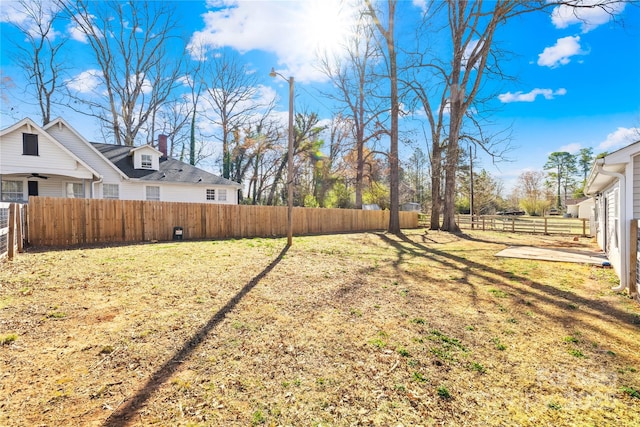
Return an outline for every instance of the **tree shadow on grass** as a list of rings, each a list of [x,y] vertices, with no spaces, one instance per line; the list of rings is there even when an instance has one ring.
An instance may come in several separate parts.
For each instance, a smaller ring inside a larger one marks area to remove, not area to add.
[[[444,268],[460,269],[459,264],[465,265],[470,273],[490,283],[492,282],[501,287],[516,290],[508,281],[515,280],[527,283],[531,290],[527,292],[526,288],[518,288],[517,291],[520,295],[534,298],[540,302],[564,308],[571,306],[582,306],[594,311],[592,315],[610,321],[616,321],[630,325],[634,328],[638,328],[640,317],[631,312],[626,312],[616,308],[605,302],[586,298],[569,291],[563,290],[553,286],[544,284],[527,277],[516,275],[437,249],[428,247],[415,241],[403,234],[395,236],[401,241],[397,241],[382,233],[375,234],[398,251],[398,260],[394,261],[394,265],[402,264],[404,257],[432,255],[434,262],[440,263]],[[558,322],[564,320],[559,318]],[[496,280],[497,276],[501,280]],[[534,293],[533,290],[540,292]]]
[[[143,387],[123,405],[110,415],[103,424],[104,427],[114,427],[127,425],[135,415],[151,397],[171,376],[179,365],[194,352],[199,345],[206,337],[237,305],[276,265],[283,259],[289,248],[287,245],[274,260],[261,272],[251,280],[233,297],[204,325],[167,361],[154,373]]]

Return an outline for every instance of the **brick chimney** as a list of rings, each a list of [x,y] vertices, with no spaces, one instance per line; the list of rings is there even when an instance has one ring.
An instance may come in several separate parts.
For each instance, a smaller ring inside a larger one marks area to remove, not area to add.
[[[162,152],[163,156],[164,157],[168,157],[167,154],[167,135],[161,134],[159,135],[158,136],[158,150]]]

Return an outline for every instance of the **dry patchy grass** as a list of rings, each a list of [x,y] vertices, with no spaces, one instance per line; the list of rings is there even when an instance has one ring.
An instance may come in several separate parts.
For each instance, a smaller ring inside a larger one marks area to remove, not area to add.
[[[612,271],[585,265],[497,258],[493,254],[512,244],[594,248],[591,240],[475,232],[460,236],[412,229],[402,238],[382,233],[297,237],[287,252],[282,239],[164,243],[22,254],[0,270],[0,425],[203,425],[323,425],[640,425],[640,308],[630,300],[609,290],[616,281]]]

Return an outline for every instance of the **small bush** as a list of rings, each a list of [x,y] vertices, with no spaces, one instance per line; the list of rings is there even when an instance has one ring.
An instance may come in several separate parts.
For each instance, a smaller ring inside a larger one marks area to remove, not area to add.
[[[635,398],[640,399],[640,392],[637,390],[631,387],[627,387],[625,386],[621,388],[621,390],[622,392],[630,396]]]
[[[439,386],[437,390],[437,392],[438,396],[444,399],[450,399],[451,397],[451,395],[447,388],[444,386]]]
[[[0,345],[8,345],[11,343],[16,341],[17,339],[17,335],[15,334],[7,334],[9,335],[0,336]]]

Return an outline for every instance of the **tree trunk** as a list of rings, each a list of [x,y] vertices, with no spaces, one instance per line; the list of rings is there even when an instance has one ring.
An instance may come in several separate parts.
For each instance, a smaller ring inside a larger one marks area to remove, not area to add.
[[[457,84],[460,76],[459,71],[455,64],[460,64],[461,61],[455,61],[452,76],[453,83],[450,90],[450,102],[451,108],[449,130],[449,138],[446,155],[445,166],[445,182],[443,220],[442,230],[452,232],[460,232],[459,228],[456,223],[455,212],[456,182],[456,175],[458,162],[459,148],[459,138],[462,112],[461,103],[464,95],[461,93]]]
[[[432,200],[431,207],[432,205],[430,224],[430,230],[440,230],[440,212],[442,208],[441,197],[442,161],[442,150],[438,139],[434,138],[432,142],[432,155],[431,159],[432,179],[431,178],[432,186],[431,192]]]
[[[364,150],[363,131],[359,126],[356,131],[357,157],[356,173],[355,198],[355,209],[362,209],[362,197],[364,174]]]

